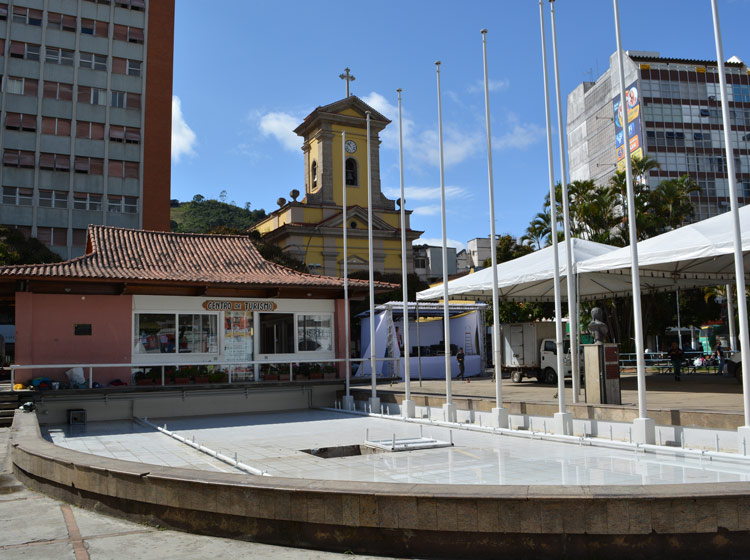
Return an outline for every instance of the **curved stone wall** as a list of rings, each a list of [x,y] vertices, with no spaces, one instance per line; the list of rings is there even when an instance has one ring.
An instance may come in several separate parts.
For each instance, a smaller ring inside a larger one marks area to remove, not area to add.
[[[651,558],[657,555],[679,554],[682,559],[746,554],[750,540],[750,483],[644,486],[526,486],[389,484],[296,479],[198,471],[141,464],[80,453],[55,446],[41,437],[36,415],[17,411],[11,434],[11,453],[15,474],[28,486],[81,506],[142,522],[148,522],[193,532],[283,545],[396,556],[473,558],[522,557],[547,558],[574,557]]]

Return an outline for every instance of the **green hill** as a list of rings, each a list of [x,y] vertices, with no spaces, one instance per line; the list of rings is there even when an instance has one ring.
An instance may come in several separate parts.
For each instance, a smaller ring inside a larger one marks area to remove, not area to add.
[[[181,202],[174,200],[170,211],[171,231],[187,233],[234,232],[244,232],[255,223],[267,216],[263,209],[255,210],[249,210],[249,203],[245,209],[232,204],[212,199],[205,199],[200,195],[196,195],[191,202]]]

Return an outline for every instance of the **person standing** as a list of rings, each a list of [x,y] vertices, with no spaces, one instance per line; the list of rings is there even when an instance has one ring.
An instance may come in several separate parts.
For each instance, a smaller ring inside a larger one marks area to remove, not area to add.
[[[681,367],[684,356],[682,349],[680,349],[677,342],[673,342],[670,349],[667,354],[672,363],[676,381],[681,381]]]
[[[724,373],[725,358],[723,348],[720,341],[718,341],[714,349],[715,355],[718,361],[718,365],[717,374],[720,375],[724,374],[729,375]]]
[[[457,361],[459,366],[459,375],[457,376],[457,380],[459,376],[464,381],[465,367],[465,363],[464,365],[465,357],[464,352],[462,347],[460,347],[456,356]]]

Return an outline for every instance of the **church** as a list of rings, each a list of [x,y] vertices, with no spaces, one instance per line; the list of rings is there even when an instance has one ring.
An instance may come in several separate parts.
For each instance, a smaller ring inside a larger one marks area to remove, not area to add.
[[[303,138],[305,196],[301,201],[297,200],[298,193],[291,192],[292,200],[279,199],[280,207],[252,228],[262,234],[265,241],[277,245],[286,253],[305,263],[311,272],[331,276],[343,276],[344,264],[343,237],[343,190],[345,184],[347,201],[346,218],[348,245],[348,268],[350,272],[368,269],[368,193],[367,154],[369,150],[371,160],[374,270],[386,274],[400,274],[402,269],[401,228],[405,227],[407,246],[407,271],[414,272],[411,243],[424,232],[412,230],[409,225],[410,211],[406,209],[406,224],[400,224],[400,210],[395,201],[383,196],[380,179],[379,134],[391,121],[353,94],[343,99],[316,109],[293,131]],[[366,114],[370,111],[370,137],[368,142]],[[342,130],[346,137],[342,150]],[[346,157],[342,163],[342,151]]]

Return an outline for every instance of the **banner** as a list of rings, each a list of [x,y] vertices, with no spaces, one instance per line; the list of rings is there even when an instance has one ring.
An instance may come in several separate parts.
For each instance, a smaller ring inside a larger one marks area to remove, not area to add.
[[[630,157],[643,158],[642,135],[640,113],[640,99],[636,81],[626,89],[627,105],[627,114],[628,130],[630,142]],[[613,100],[615,131],[617,171],[621,171],[625,169],[625,155],[623,121],[623,108],[619,93]]]

